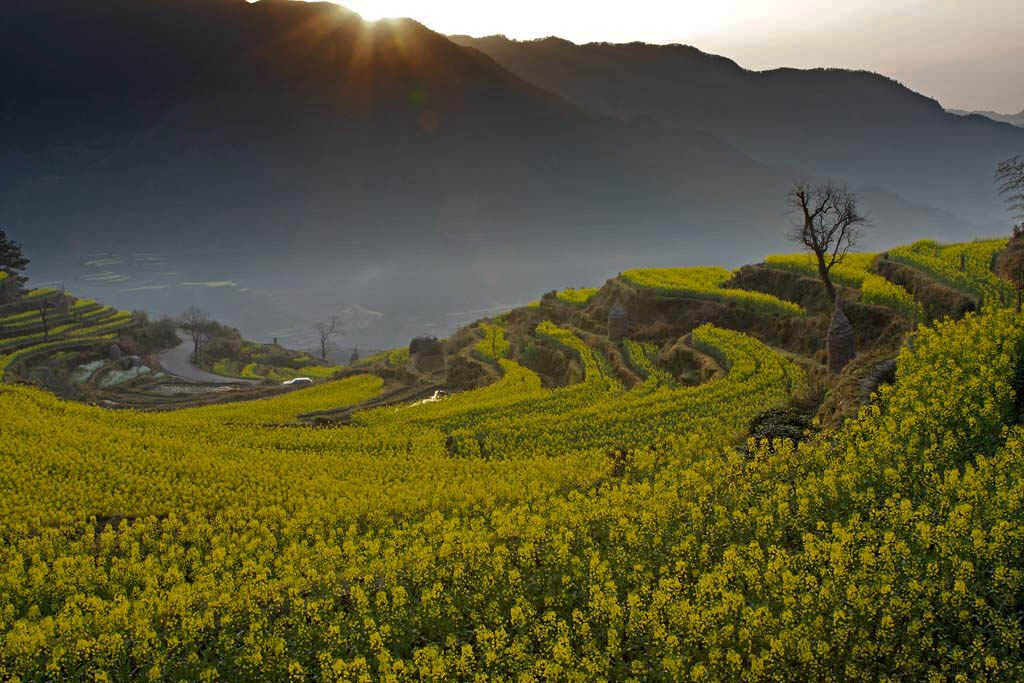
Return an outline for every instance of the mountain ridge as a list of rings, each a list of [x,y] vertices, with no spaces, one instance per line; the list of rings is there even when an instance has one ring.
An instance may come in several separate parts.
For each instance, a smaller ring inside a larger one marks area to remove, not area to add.
[[[949,112],[960,116],[981,116],[997,122],[1007,123],[1019,127],[1024,127],[1024,110],[1016,114],[1005,114],[989,110],[970,110],[948,109]]]
[[[727,260],[739,262],[783,248],[787,223],[784,197],[793,179],[818,177],[805,167],[761,162],[715,134],[682,124],[669,129],[656,120],[626,121],[548,90],[510,71],[480,50],[462,46],[412,20],[367,23],[333,4],[215,0],[118,0],[101,6],[88,0],[16,0],[0,7],[0,118],[9,134],[0,166],[0,221],[34,253],[35,276],[42,280],[64,280],[67,270],[56,266],[96,252],[166,251],[169,274],[123,271],[141,306],[176,314],[196,301],[179,282],[232,281],[253,292],[282,291],[275,304],[309,321],[356,303],[384,312],[389,320],[422,320],[534,297],[539,279],[555,287],[587,282],[593,268],[615,270],[629,263],[660,265],[669,253],[684,253],[688,262],[722,262],[719,244],[733,244]],[[858,187],[878,220],[874,248],[927,236],[954,236],[969,228],[962,218],[870,183]],[[101,281],[87,280],[77,290],[122,304]],[[265,307],[252,303],[252,313],[223,318],[236,326],[265,314]],[[247,334],[263,339],[279,328],[245,328]],[[208,305],[216,311],[235,307],[235,299]],[[228,292],[203,291],[207,301]]]
[[[888,76],[864,70],[783,68],[763,71],[747,70],[727,58],[705,53],[692,46],[596,43],[577,45],[568,41],[515,41],[500,37],[472,38],[453,36],[456,42],[483,50],[512,71],[568,99],[624,120],[651,119],[667,126],[687,126],[715,134],[753,158],[774,165],[801,167],[820,174],[846,177],[853,182],[883,186],[909,199],[953,211],[972,221],[995,229],[1005,215],[990,178],[996,163],[1024,145],[1024,133],[982,120],[964,120],[947,113],[936,100],[914,91]]]
[[[11,86],[0,111],[18,135],[6,176],[10,223],[53,226],[70,220],[104,225],[83,231],[123,237],[139,233],[136,225],[121,231],[104,219],[111,214],[134,216],[128,223],[150,222],[156,235],[192,229],[170,194],[192,197],[189,214],[217,217],[221,233],[232,232],[229,212],[245,214],[253,194],[278,194],[308,217],[300,229],[312,239],[334,239],[350,223],[405,225],[397,236],[504,241],[509,230],[571,242],[580,234],[606,239],[613,225],[632,223],[636,234],[659,235],[688,215],[691,227],[727,220],[735,225],[750,224],[759,212],[775,206],[789,176],[802,175],[752,160],[712,134],[681,125],[669,135],[660,126],[623,122],[530,82],[477,49],[466,49],[412,20],[390,20],[369,24],[331,3],[246,3],[229,0],[117,2],[99,7],[83,0],[45,0],[4,6],[0,73]],[[727,184],[741,184],[752,197],[750,208],[711,202]],[[52,200],[55,189],[61,201],[78,197],[77,205],[63,209]],[[405,200],[401,208],[387,198],[397,192]],[[282,213],[281,202],[267,206],[267,213]],[[40,32],[49,37],[49,47],[40,51]]]

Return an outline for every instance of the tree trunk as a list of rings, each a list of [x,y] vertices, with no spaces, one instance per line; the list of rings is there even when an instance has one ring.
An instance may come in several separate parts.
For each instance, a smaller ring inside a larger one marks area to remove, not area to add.
[[[1020,289],[1017,289],[1016,312],[1018,314],[1020,314],[1022,310],[1022,295],[1024,295],[1024,290]]]
[[[836,298],[836,291],[831,280],[828,270],[825,265],[823,254],[816,253],[818,264],[818,269],[819,275],[823,283],[830,300],[830,301],[835,302]]]

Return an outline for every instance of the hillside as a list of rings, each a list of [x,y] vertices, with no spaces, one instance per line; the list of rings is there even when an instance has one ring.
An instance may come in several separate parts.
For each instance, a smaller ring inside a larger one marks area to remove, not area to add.
[[[477,52],[459,47],[411,20],[370,25],[332,4],[198,0],[103,3],[46,0],[3,5],[1,76],[9,87],[3,117],[17,141],[3,172],[4,221],[21,226],[29,245],[124,240],[162,247],[197,241],[212,249],[228,246],[269,265],[277,252],[316,242],[320,255],[372,254],[382,239],[396,252],[528,245],[539,238],[565,246],[582,235],[606,245],[619,225],[630,224],[638,240],[658,236],[685,214],[691,234],[729,225],[749,224],[780,185],[774,173],[704,133],[668,138],[656,129],[629,126],[594,116],[522,81]],[[713,208],[727,176],[757,200],[722,212]]]
[[[111,304],[172,316],[197,303],[253,340],[286,339],[292,347],[308,347],[310,322],[360,308],[382,314],[347,343],[388,348],[423,332],[443,336],[486,312],[529,301],[539,288],[572,287],[641,262],[661,265],[713,263],[728,242],[731,267],[785,247],[785,191],[809,170],[761,163],[705,131],[668,131],[659,123],[617,121],[530,84],[475,49],[464,48],[412,20],[366,24],[335,4],[230,0],[15,0],[0,4],[0,117],[9,140],[0,151],[0,220],[34,255],[32,277]],[[948,239],[976,229],[964,220],[889,192],[860,188],[877,226],[868,236],[867,249],[929,236]]]
[[[725,57],[707,54],[689,46],[632,44],[574,44],[557,38],[520,42],[497,36],[476,39],[457,35],[453,41],[480,50],[520,77],[595,111],[627,120],[652,120],[668,126],[708,131],[764,163],[805,169],[812,172],[842,177],[860,185],[886,188],[910,201],[950,211],[986,229],[996,229],[1004,215],[990,180],[996,163],[1024,145],[1024,132],[980,118],[965,119],[945,112],[937,102],[879,74],[831,69],[748,71]]]
[[[1006,306],[1015,293],[990,270],[1007,239],[944,245],[925,240],[884,253],[852,255],[835,274],[858,353],[836,376],[822,366],[831,308],[805,254],[782,254],[732,272],[719,268],[632,268],[596,288],[551,292],[535,303],[468,326],[448,340],[418,339],[405,349],[366,359],[343,378],[287,394],[158,413],[108,410],[59,400],[33,386],[0,385],[5,435],[0,444],[0,534],[5,539],[0,588],[0,676],[135,679],[141,670],[151,679],[471,678],[477,675],[729,680],[752,671],[776,679],[875,678],[880,670],[909,680],[935,676],[1013,680],[1023,675],[1020,614],[1024,457],[1016,381],[1024,360],[1024,327]],[[21,350],[0,358],[1,366],[31,380],[31,364]],[[948,642],[950,657],[931,657],[928,643]],[[30,309],[45,291],[9,305]],[[28,325],[28,310],[3,320]],[[96,304],[67,301],[72,312]]]
[[[1011,124],[1020,127],[1024,127],[1024,110],[1017,114],[1004,114],[997,112],[984,110],[982,111],[970,111],[951,109],[950,112],[961,116],[979,115],[988,118],[992,120]]]
[[[31,384],[64,398],[111,408],[166,410],[215,403],[257,399],[286,393],[296,388],[283,383],[297,377],[327,380],[343,369],[304,352],[290,351],[277,344],[257,344],[243,340],[239,331],[206,319],[201,325],[202,347],[199,362],[194,361],[192,341],[180,322],[169,318],[152,320],[143,312],[119,311],[110,306],[50,288],[38,288],[25,292],[5,291],[2,286],[7,274],[0,270],[0,381]]]
[[[416,257],[467,262],[482,253],[522,253],[525,259],[585,244],[591,249],[658,250],[669,240],[700,244],[712,234],[767,251],[779,242],[780,198],[797,171],[760,164],[712,135],[695,130],[667,132],[657,125],[621,122],[568,102],[517,77],[489,58],[407,20],[367,24],[334,4],[235,0],[115,0],[15,0],[0,7],[0,75],[5,85],[0,114],[9,138],[0,170],[0,222],[14,227],[53,275],[88,253],[168,250],[193,266],[222,271],[225,262],[267,281],[285,265],[302,290],[334,273]],[[961,220],[882,192],[870,198],[888,241],[919,237],[922,224],[944,235],[965,227]],[[462,309],[482,307],[479,302],[462,301]]]

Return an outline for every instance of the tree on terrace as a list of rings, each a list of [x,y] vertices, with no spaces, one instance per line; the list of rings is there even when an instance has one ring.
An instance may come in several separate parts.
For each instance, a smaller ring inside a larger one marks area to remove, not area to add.
[[[200,364],[202,346],[205,342],[207,338],[207,329],[209,322],[209,317],[206,312],[194,306],[188,308],[182,316],[181,322],[182,326],[189,334],[193,344],[193,361],[196,365]]]
[[[859,210],[857,205],[858,197],[844,186],[837,186],[830,181],[820,185],[796,184],[787,196],[789,206],[798,219],[789,237],[816,256],[818,273],[831,300],[835,301],[836,291],[831,278],[831,271],[837,265],[841,264],[847,253],[857,245],[863,229],[870,224],[869,218]]]
[[[1024,155],[1018,155],[997,164],[996,178],[1000,193],[1005,199],[1014,220],[1024,220]]]
[[[321,358],[326,361],[328,352],[334,347],[330,341],[331,337],[341,333],[340,326],[340,322],[338,316],[332,316],[328,322],[319,322],[313,325],[318,334],[321,351]]]

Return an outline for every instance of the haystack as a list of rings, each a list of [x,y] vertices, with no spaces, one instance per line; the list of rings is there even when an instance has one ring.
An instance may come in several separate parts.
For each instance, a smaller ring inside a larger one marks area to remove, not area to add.
[[[854,357],[856,353],[854,330],[843,309],[843,299],[837,295],[833,313],[827,335],[826,343],[828,371],[837,375]]]
[[[620,303],[616,303],[611,309],[608,314],[607,329],[608,336],[611,341],[618,341],[628,335],[629,329],[629,317],[627,312]]]

